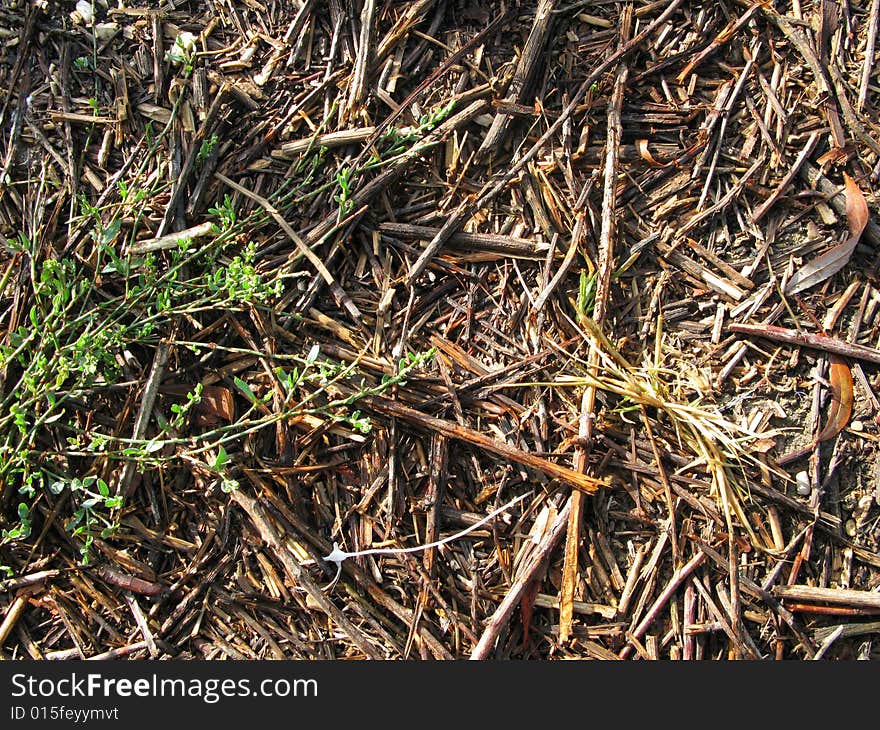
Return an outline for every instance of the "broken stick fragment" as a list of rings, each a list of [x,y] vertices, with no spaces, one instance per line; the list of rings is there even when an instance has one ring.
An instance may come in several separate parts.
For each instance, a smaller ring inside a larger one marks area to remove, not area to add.
[[[871,347],[849,342],[828,336],[764,324],[730,323],[727,328],[731,332],[755,336],[775,341],[798,345],[812,349],[874,363],[880,364],[880,350]]]
[[[428,415],[392,400],[378,396],[367,396],[358,400],[358,405],[361,409],[404,420],[414,426],[438,433],[450,438],[465,442],[518,464],[541,472],[552,478],[556,478],[588,494],[595,494],[600,487],[609,485],[608,480],[589,476],[489,437],[473,429],[448,421]]]
[[[537,8],[531,31],[527,39],[509,87],[508,94],[502,103],[513,104],[523,102],[523,94],[540,59],[552,24],[553,16],[552,12],[557,0],[541,0]],[[502,145],[504,135],[510,120],[510,114],[500,110],[496,114],[477,154],[481,158],[487,157]]]

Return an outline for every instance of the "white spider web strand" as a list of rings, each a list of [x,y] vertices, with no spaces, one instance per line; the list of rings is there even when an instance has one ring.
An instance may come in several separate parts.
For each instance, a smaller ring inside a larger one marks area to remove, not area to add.
[[[444,545],[467,535],[485,524],[498,515],[509,509],[528,495],[520,495],[487,515],[463,530],[439,540],[426,544],[405,548],[375,548],[349,553],[339,548],[338,543],[333,542],[333,549],[329,555],[324,557],[324,561],[336,563],[337,568],[336,576],[324,590],[328,590],[334,586],[340,577],[342,562],[348,558],[382,554],[389,555],[412,553]]]

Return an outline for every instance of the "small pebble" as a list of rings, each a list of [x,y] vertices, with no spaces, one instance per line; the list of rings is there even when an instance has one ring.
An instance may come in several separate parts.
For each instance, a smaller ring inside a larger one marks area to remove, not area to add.
[[[796,474],[797,493],[802,496],[809,496],[812,490],[808,473],[805,471],[801,471]]]
[[[851,537],[855,536],[857,532],[857,528],[855,520],[849,518],[845,523],[844,529],[846,534]]]
[[[860,432],[864,431],[864,424],[860,421],[857,420],[852,422],[850,428],[854,431]]]

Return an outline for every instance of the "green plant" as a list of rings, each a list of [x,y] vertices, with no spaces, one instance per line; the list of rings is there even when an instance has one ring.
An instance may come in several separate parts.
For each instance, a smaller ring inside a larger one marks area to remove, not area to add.
[[[363,169],[374,169],[389,164],[403,155],[413,153],[423,147],[427,148],[430,144],[422,144],[422,140],[426,134],[436,128],[451,113],[455,106],[455,101],[447,104],[421,116],[415,126],[391,127],[384,133],[379,145],[381,151],[372,154]]]
[[[448,117],[455,107],[456,102],[452,101],[447,104],[421,116],[415,126],[396,127],[392,126],[384,134],[382,139],[388,146],[382,149],[382,160],[385,161],[398,155],[417,142],[426,134],[434,129]],[[376,158],[373,162],[380,162]]]
[[[220,485],[221,491],[228,494],[238,489],[240,485],[237,480],[228,475],[226,467],[230,459],[224,447],[221,444],[218,448],[218,453],[212,465],[212,469],[218,473],[220,477]]]
[[[99,535],[113,535],[124,499],[108,488],[109,476],[133,459],[139,470],[201,461],[217,477],[220,490],[229,491],[238,487],[232,457],[242,439],[285,420],[308,415],[364,435],[374,427],[358,400],[368,394],[380,394],[407,380],[433,356],[433,351],[406,355],[382,379],[362,370],[358,361],[341,363],[324,357],[316,345],[303,354],[272,354],[212,343],[211,352],[268,358],[273,387],[244,373],[233,377],[234,392],[250,406],[235,419],[193,433],[190,416],[205,399],[203,386],[195,386],[183,402],[167,404],[161,397],[146,437],[133,437],[134,413],[131,400],[149,372],[146,368],[160,339],[174,347],[207,354],[205,342],[185,340],[180,334],[214,315],[260,310],[260,316],[274,316],[271,309],[284,291],[286,279],[304,272],[260,266],[257,231],[276,225],[262,207],[240,212],[228,193],[208,209],[217,222],[213,234],[196,244],[183,238],[173,248],[129,254],[133,244],[156,235],[151,221],[162,216],[171,184],[164,176],[142,174],[151,154],[159,168],[159,147],[168,130],[155,130],[147,123],[144,163],[115,182],[115,196],[94,197],[83,188],[76,199],[71,223],[80,233],[77,251],[67,256],[41,244],[40,231],[25,229],[9,241],[22,265],[18,273],[23,316],[0,345],[0,484],[15,495],[7,515],[0,516],[0,548],[33,540],[31,518],[43,494],[69,495],[58,503],[57,519],[80,544],[82,561],[87,561]],[[315,184],[326,168],[327,151],[318,149],[302,159],[302,175],[286,178],[270,197],[273,206],[289,220],[308,208],[315,197],[335,187],[341,211],[349,211],[358,171],[346,167],[330,182]],[[212,136],[198,150],[202,160],[212,153],[218,140]],[[143,369],[131,377],[132,353]],[[98,110],[96,89],[91,108]]]
[[[30,510],[27,504],[23,503],[18,504],[17,512],[19,519],[19,524],[10,530],[3,529],[0,538],[3,542],[22,539],[25,539],[30,536],[32,527],[30,517]]]
[[[208,208],[208,212],[220,219],[220,224],[219,231],[227,231],[234,227],[237,221],[237,215],[230,195],[226,194],[222,203]]]
[[[104,480],[94,476],[89,476],[82,479],[58,480],[49,485],[49,490],[57,496],[66,489],[70,490],[71,498],[76,506],[72,516],[64,526],[75,537],[79,537],[83,540],[80,549],[83,564],[89,564],[91,547],[97,530],[102,538],[110,537],[118,528],[118,523],[103,511],[114,511],[122,506],[122,496],[112,495],[109,486]]]
[[[213,134],[210,138],[203,141],[200,146],[199,150],[196,157],[196,161],[198,165],[203,164],[206,159],[213,153],[217,146],[219,139],[217,134]]]
[[[334,196],[334,201],[340,205],[339,212],[340,218],[345,216],[351,211],[353,204],[351,198],[353,193],[352,188],[352,181],[355,175],[354,171],[348,167],[344,167],[337,172],[336,179],[340,192]]]
[[[173,419],[168,423],[169,427],[179,431],[184,428],[188,414],[201,402],[204,385],[201,383],[197,383],[192,391],[186,394],[186,403],[182,404],[175,403],[170,406],[170,409],[174,415]]]
[[[595,295],[597,278],[595,273],[588,275],[585,271],[581,271],[579,278],[579,286],[576,306],[577,310],[580,315],[591,316],[595,302]]]
[[[166,60],[175,65],[190,65],[195,52],[196,36],[188,31],[181,31],[176,37],[172,46],[166,53]]]
[[[283,284],[281,277],[267,282],[254,266],[254,261],[256,254],[256,245],[252,242],[247,244],[241,254],[234,256],[227,266],[217,269],[210,278],[209,287],[212,291],[225,293],[232,302],[267,302],[273,297],[280,295]]]

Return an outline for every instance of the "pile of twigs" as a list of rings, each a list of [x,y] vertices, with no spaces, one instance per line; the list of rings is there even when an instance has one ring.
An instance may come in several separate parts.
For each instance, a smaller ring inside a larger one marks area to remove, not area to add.
[[[3,536],[0,540],[0,646],[6,657],[379,658],[871,658],[878,611],[878,315],[873,187],[880,173],[874,57],[880,3],[634,2],[259,1],[116,3],[9,2],[0,12],[2,167],[0,182],[0,469]]]

